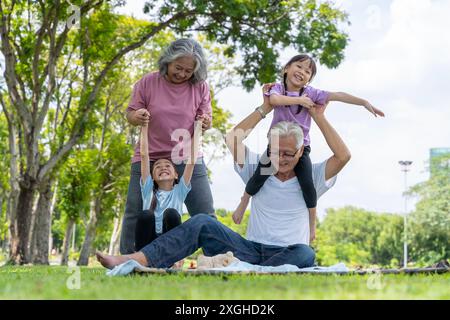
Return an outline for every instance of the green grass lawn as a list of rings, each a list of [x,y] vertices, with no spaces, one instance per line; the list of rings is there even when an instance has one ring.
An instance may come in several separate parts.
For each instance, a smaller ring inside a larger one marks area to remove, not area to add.
[[[112,278],[105,275],[105,268],[87,267],[79,269],[80,289],[69,289],[66,282],[77,285],[73,280],[76,275],[69,273],[67,267],[51,267],[37,266],[23,267],[5,266],[0,268],[0,299],[450,299],[450,274],[436,275],[354,275],[350,276],[310,275],[255,275],[249,276],[241,275],[219,276],[167,275],[136,275]]]

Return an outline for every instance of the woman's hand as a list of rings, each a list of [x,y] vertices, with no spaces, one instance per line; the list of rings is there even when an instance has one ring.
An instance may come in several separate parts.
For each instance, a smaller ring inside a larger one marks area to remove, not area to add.
[[[212,124],[211,122],[211,118],[206,114],[200,114],[196,116],[196,121],[201,121],[202,123],[202,134],[207,130],[211,128]]]
[[[149,111],[145,109],[139,109],[135,111],[130,111],[134,114],[131,114],[132,124],[141,126],[148,125],[150,118],[151,117]]]

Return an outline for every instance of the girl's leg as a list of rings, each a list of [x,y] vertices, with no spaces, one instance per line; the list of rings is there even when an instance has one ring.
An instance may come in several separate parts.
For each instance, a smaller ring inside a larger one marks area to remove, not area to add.
[[[305,146],[303,154],[298,163],[294,169],[299,182],[306,205],[309,211],[309,215],[310,235],[309,241],[312,242],[315,238],[315,226],[317,199],[317,194],[314,185],[312,175],[312,163],[309,156],[310,150],[310,146]]]
[[[163,216],[163,233],[165,233],[174,228],[178,226],[182,223],[181,221],[181,217],[177,210],[172,208],[169,208],[164,211]]]
[[[317,196],[313,181],[312,172],[312,164],[311,160],[309,156],[310,151],[310,147],[306,146],[302,155],[294,169],[295,172],[302,190],[303,197],[308,208],[315,208],[317,205]]]
[[[136,223],[135,234],[135,250],[140,251],[144,247],[150,243],[157,238],[155,227],[155,215],[145,210],[138,218]]]
[[[164,211],[163,216],[163,233],[165,233],[178,226],[181,225],[182,221],[181,222],[181,217],[177,210],[172,208],[169,208]],[[184,263],[184,259],[183,259],[173,264],[172,268],[176,269],[180,269],[183,267]]]
[[[246,185],[245,191],[238,206],[233,214],[233,219],[235,223],[240,224],[246,209],[247,209],[250,197],[258,193],[270,175],[273,174],[273,169],[270,160],[268,156],[268,149],[266,149],[261,158],[258,164],[258,166],[255,172]]]
[[[269,176],[273,174],[273,170],[268,154],[268,149],[266,149],[261,158],[258,164],[258,166],[255,172],[248,182],[246,186],[245,191],[248,195],[252,196],[256,194],[261,188],[269,177]]]

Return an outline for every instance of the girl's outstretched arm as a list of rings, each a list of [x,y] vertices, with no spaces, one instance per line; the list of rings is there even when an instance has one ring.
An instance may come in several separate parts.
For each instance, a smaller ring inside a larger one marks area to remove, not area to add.
[[[146,124],[141,127],[140,143],[141,163],[141,177],[144,185],[146,181],[149,176],[150,176],[149,159],[148,137],[148,125]]]
[[[270,105],[275,107],[276,106],[297,105],[301,105],[307,108],[313,108],[315,104],[306,94],[298,97],[292,97],[276,94],[272,94],[269,99],[270,103]]]
[[[187,186],[188,185],[189,185],[193,172],[195,163],[196,163],[199,146],[200,138],[201,140],[202,128],[202,121],[195,121],[193,139],[192,137],[191,144],[191,148],[189,158],[186,164],[183,175],[184,180]]]
[[[343,92],[330,92],[329,95],[328,102],[333,101],[337,101],[349,104],[358,105],[365,107],[368,111],[372,113],[375,117],[379,116],[384,117],[385,115],[382,111],[374,107],[371,103],[364,99],[350,95],[350,94]]]

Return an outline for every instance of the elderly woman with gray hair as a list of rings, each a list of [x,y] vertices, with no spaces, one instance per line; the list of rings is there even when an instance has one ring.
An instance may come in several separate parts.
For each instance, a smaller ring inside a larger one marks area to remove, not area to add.
[[[138,142],[132,160],[131,173],[124,218],[123,218],[120,248],[121,254],[128,254],[140,249],[135,246],[135,241],[142,242],[146,235],[138,232],[146,229],[143,208],[143,202],[140,183],[141,173],[141,152],[148,152],[151,166],[157,159],[167,159],[172,162],[178,176],[182,176],[189,152],[179,152],[180,137],[186,139],[187,134],[193,137],[194,121],[201,121],[203,131],[211,128],[212,114],[211,100],[209,88],[206,82],[207,74],[206,60],[201,46],[195,41],[191,39],[178,39],[170,44],[163,53],[158,62],[159,70],[146,75],[139,81],[135,85],[131,100],[127,109],[127,118],[130,124],[137,126],[148,125],[148,150],[141,150]],[[200,151],[191,180],[191,190],[184,201],[191,216],[201,213],[214,215],[213,201],[205,164]],[[164,202],[164,189],[155,193],[158,202]],[[182,222],[179,218],[172,224],[176,225]],[[164,225],[165,230],[169,227]]]

